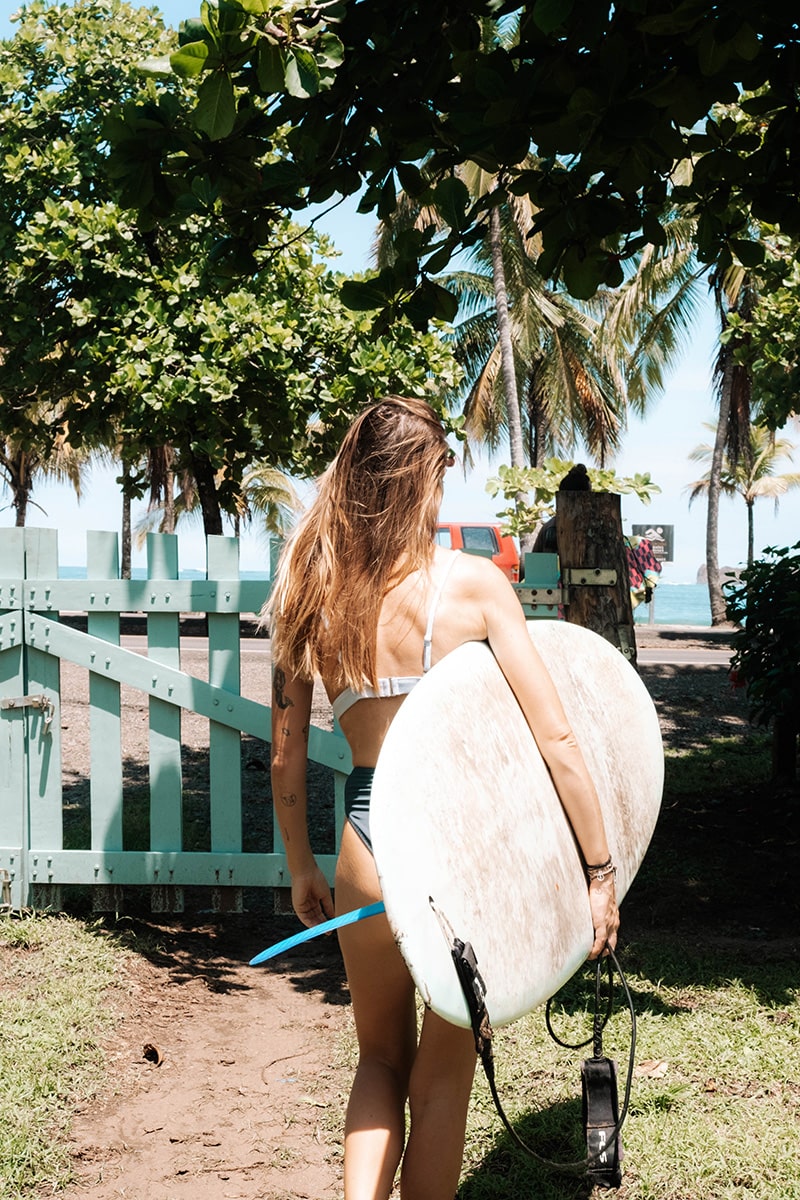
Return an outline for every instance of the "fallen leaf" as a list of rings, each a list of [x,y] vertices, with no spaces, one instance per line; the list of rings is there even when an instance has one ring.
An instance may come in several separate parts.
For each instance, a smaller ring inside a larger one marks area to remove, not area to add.
[[[646,1060],[636,1066],[633,1074],[640,1077],[658,1078],[662,1078],[667,1075],[669,1063],[665,1060],[653,1059],[651,1060]]]

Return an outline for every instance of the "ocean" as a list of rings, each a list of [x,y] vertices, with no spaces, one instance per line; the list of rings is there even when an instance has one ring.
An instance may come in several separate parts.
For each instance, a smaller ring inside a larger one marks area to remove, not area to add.
[[[710,627],[711,622],[708,592],[705,584],[680,584],[660,583],[655,590],[652,606],[641,605],[634,611],[635,624],[650,623],[651,611],[654,624],[665,625]],[[61,567],[60,577],[66,579],[81,579],[86,577],[85,567]],[[205,576],[199,571],[187,570],[180,573],[182,579],[201,579]],[[241,571],[241,579],[260,579],[265,577],[264,573]],[[142,568],[133,568],[132,574],[135,579],[146,579],[146,571]]]
[[[654,624],[665,625],[710,627],[711,623],[710,605],[707,584],[681,584],[659,583],[655,589],[651,606],[641,604],[634,612],[634,620],[636,624],[647,623],[652,619]]]

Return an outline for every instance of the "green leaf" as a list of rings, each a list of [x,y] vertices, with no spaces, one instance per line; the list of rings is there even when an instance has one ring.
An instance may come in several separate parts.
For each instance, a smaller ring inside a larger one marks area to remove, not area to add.
[[[433,196],[433,203],[446,223],[452,228],[456,230],[463,228],[466,222],[466,212],[469,202],[469,193],[465,184],[455,176],[449,176],[438,183],[435,188]]]
[[[729,246],[741,265],[747,268],[754,268],[760,265],[764,260],[764,246],[759,242],[740,239],[730,239]]]
[[[576,247],[570,247],[565,253],[562,266],[564,283],[571,295],[579,299],[589,299],[593,296],[604,279],[606,263],[591,255],[583,253]]]
[[[317,94],[320,80],[318,67],[312,52],[302,47],[296,47],[288,51],[287,56],[285,76],[285,83],[286,89],[290,95],[300,98],[308,98]]]
[[[155,57],[143,60],[137,63],[137,69],[143,74],[149,76],[170,76],[173,72],[172,56],[165,55],[157,58]]]
[[[385,221],[395,210],[397,206],[396,190],[392,171],[390,171],[381,189],[380,196],[376,211],[376,215],[380,221]]]
[[[202,21],[199,17],[192,17],[180,22],[178,29],[179,46],[195,41],[202,40],[205,34],[205,27]]]
[[[383,308],[387,302],[387,295],[384,288],[372,281],[360,281],[348,280],[343,283],[340,293],[342,301],[347,308],[356,311],[373,311]]]
[[[445,269],[448,265],[452,256],[452,249],[449,244],[445,244],[437,249],[424,263],[424,268],[427,274],[435,274]]]
[[[198,76],[204,70],[209,53],[209,47],[207,43],[202,41],[196,41],[184,45],[168,57],[173,71],[182,78],[192,78]]]
[[[265,95],[275,95],[284,91],[286,74],[287,58],[283,49],[279,46],[266,40],[262,40],[259,46],[257,58],[257,75],[259,86]]]
[[[568,18],[573,8],[573,0],[536,0],[533,9],[533,18],[535,25],[545,33],[551,33],[561,26]]]
[[[411,163],[398,163],[395,168],[401,186],[408,196],[415,197],[427,189],[428,184],[418,167]]]
[[[321,66],[334,70],[340,66],[344,57],[344,47],[340,39],[334,33],[326,32],[319,39],[316,45],[316,59]]]
[[[434,302],[433,311],[434,318],[451,323],[457,316],[459,305],[457,296],[442,286],[432,281],[428,280],[424,286],[429,290]]]
[[[236,116],[236,107],[232,80],[226,70],[218,69],[211,74],[199,85],[197,103],[193,115],[193,121],[196,127],[207,134],[214,141],[230,135],[234,125]]]

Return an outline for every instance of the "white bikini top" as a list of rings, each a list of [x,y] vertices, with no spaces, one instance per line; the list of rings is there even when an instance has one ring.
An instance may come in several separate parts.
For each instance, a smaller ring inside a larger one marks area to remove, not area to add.
[[[333,716],[338,720],[351,707],[361,699],[394,697],[408,694],[423,676],[379,677],[377,689],[367,688],[360,691],[347,687],[332,701]],[[431,668],[432,637],[436,611],[447,580],[458,555],[453,553],[446,566],[432,600],[423,641],[423,658],[422,669],[424,675]]]

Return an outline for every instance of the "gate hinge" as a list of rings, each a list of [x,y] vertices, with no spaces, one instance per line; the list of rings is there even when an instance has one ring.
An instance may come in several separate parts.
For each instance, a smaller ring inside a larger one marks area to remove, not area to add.
[[[13,710],[32,707],[40,710],[44,715],[44,732],[48,734],[55,714],[55,707],[53,701],[43,693],[39,695],[29,695],[21,697],[11,697],[0,700],[0,710]]]
[[[562,573],[563,581],[570,586],[585,586],[589,585],[610,586],[615,586],[617,582],[617,571],[613,569],[591,568],[567,568]]]
[[[634,646],[631,640],[631,631],[629,627],[625,625],[621,625],[617,627],[617,632],[621,653],[631,662],[634,657]]]

